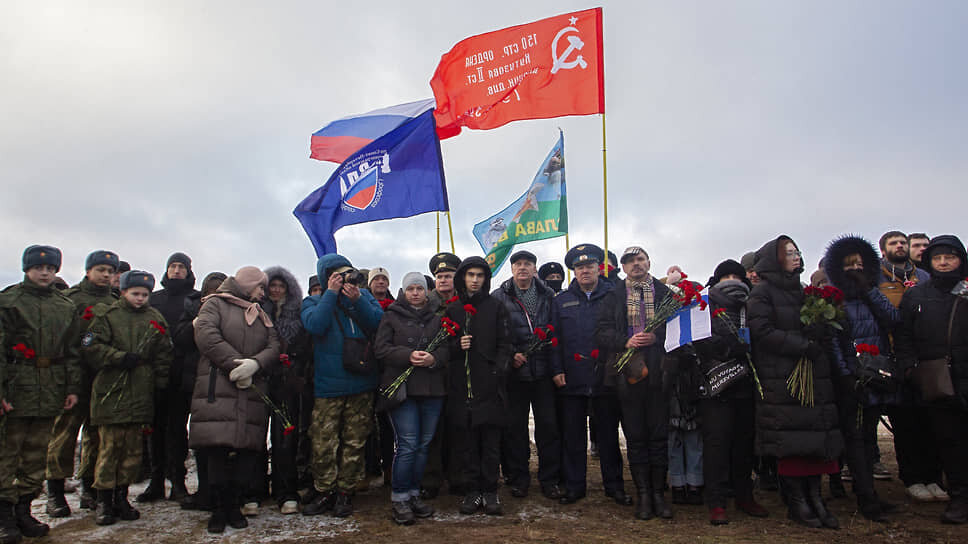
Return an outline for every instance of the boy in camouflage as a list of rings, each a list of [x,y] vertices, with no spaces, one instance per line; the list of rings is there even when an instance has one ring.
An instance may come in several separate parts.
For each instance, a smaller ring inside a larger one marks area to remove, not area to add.
[[[101,304],[94,307],[92,321],[81,342],[85,357],[94,372],[92,383],[90,421],[97,428],[99,443],[93,486],[97,490],[96,521],[97,525],[111,525],[118,519],[137,520],[141,514],[128,503],[128,486],[135,482],[142,462],[142,434],[149,432],[154,412],[154,391],[167,386],[169,366],[172,358],[172,345],[165,320],[159,312],[147,304],[155,279],[147,272],[133,270],[124,273],[120,279],[121,299],[109,306]]]
[[[80,368],[82,379],[78,404],[75,409],[63,413],[55,419],[47,454],[47,514],[52,517],[66,517],[72,514],[64,496],[65,479],[74,475],[74,455],[78,433],[83,425],[80,466],[78,472],[82,485],[81,508],[92,509],[94,505],[93,480],[93,469],[97,454],[98,439],[95,428],[89,424],[91,372],[82,359]],[[86,276],[79,284],[63,292],[75,305],[76,313],[80,318],[81,333],[85,332],[93,316],[92,309],[98,304],[113,304],[117,299],[110,289],[120,261],[116,253],[99,249],[88,255],[85,264]]]
[[[46,535],[50,528],[30,515],[30,502],[39,494],[43,482],[48,442],[55,417],[76,407],[80,382],[77,345],[79,336],[74,304],[52,286],[61,263],[61,251],[55,247],[33,245],[25,250],[22,261],[25,277],[23,281],[0,292],[0,429],[0,544],[13,544],[21,541],[23,536],[38,537]]]

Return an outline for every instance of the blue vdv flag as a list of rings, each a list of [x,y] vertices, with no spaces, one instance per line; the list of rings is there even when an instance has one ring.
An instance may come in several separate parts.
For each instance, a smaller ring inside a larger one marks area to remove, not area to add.
[[[304,199],[293,212],[310,238],[318,256],[336,252],[335,232],[344,226],[379,220],[408,217],[432,211],[448,211],[449,207],[441,156],[432,108],[412,120],[402,124],[351,155],[339,166],[326,183]]]

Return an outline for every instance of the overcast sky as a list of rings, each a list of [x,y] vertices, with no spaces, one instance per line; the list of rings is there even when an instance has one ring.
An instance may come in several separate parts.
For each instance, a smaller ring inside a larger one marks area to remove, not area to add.
[[[84,257],[95,248],[115,251],[134,266],[162,274],[168,254],[181,250],[192,256],[198,278],[215,269],[231,273],[243,265],[286,265],[305,283],[315,266],[314,249],[291,212],[297,203],[329,177],[336,165],[308,159],[310,134],[335,118],[432,96],[429,81],[441,55],[464,37],[596,5],[576,1],[403,2],[126,2],[10,1],[0,4],[0,257],[0,284],[19,282],[21,251],[31,243],[54,244],[65,251],[63,275],[72,285],[82,277]],[[965,234],[968,104],[968,3],[959,1],[603,2],[609,190],[609,247],[617,252],[629,244],[643,245],[651,254],[655,273],[676,262],[699,280],[724,258],[735,258],[784,232],[799,242],[810,273],[830,238],[849,231],[874,240],[887,229]],[[490,131],[470,131],[441,142],[458,255],[482,254],[471,233],[471,226],[521,196],[556,138],[558,126],[564,129],[572,243],[602,243],[601,116],[519,121]],[[427,272],[427,260],[436,251],[434,214],[343,228],[336,236],[340,251],[359,267],[386,266],[394,292],[407,271]],[[558,239],[525,245],[543,261],[562,258],[565,241]],[[444,222],[441,243],[449,249]]]

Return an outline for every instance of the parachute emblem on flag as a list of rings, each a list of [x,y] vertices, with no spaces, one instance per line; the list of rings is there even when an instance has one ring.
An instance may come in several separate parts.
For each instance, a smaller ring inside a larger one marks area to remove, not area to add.
[[[364,155],[350,160],[340,166],[339,181],[341,196],[341,206],[343,210],[348,212],[361,211],[378,204],[382,198],[383,184],[380,174],[391,173],[389,155],[386,150],[372,150]]]

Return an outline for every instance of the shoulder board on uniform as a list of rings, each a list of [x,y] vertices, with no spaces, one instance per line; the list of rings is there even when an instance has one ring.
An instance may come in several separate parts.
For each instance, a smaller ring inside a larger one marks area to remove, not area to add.
[[[92,309],[93,314],[99,317],[104,316],[110,312],[118,308],[115,304],[97,303]]]
[[[61,292],[61,293],[69,298],[73,295],[81,291],[79,286],[72,286],[74,287],[69,287],[69,288],[62,291]]]

